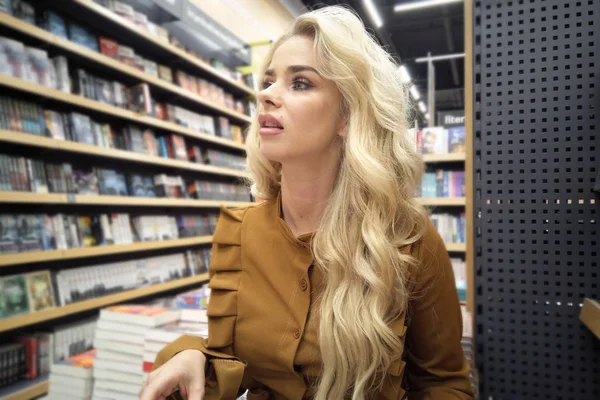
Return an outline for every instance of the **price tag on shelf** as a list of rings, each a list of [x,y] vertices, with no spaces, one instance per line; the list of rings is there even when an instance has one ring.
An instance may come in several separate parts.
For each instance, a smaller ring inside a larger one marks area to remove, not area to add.
[[[76,201],[75,194],[71,193],[67,193],[67,202],[70,203],[75,203]]]

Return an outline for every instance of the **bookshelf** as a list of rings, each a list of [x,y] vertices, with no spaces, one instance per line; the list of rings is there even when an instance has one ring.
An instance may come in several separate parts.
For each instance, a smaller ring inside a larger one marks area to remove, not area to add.
[[[54,47],[66,53],[70,57],[76,57],[81,58],[88,62],[93,63],[147,83],[151,85],[151,90],[157,89],[181,99],[182,98],[198,106],[217,113],[243,121],[247,121],[248,117],[244,115],[228,109],[222,106],[211,102],[172,83],[168,82],[113,59],[100,53],[88,49],[82,46],[6,14],[0,12],[0,25],[41,41],[48,46]]]
[[[456,162],[464,162],[466,159],[466,153],[449,153],[447,154],[423,154],[423,161],[426,163],[435,163]]]
[[[465,206],[466,202],[466,198],[462,197],[450,198],[439,197],[437,198],[417,198],[421,205],[428,206]]]
[[[48,377],[46,376],[31,380],[25,380],[11,386],[0,389],[0,400],[20,400],[36,398],[47,393],[49,389],[49,384]]]
[[[62,193],[50,193],[10,192],[0,192],[0,203],[58,204],[85,205],[111,205],[134,206],[159,207],[180,207],[203,208],[218,208],[222,206],[229,207],[242,207],[250,205],[255,203],[249,202],[206,200],[163,198],[138,197],[120,196],[88,195],[78,195]]]
[[[210,80],[231,90],[235,90],[238,94],[255,95],[254,89],[248,87],[226,76],[205,62],[168,43],[166,43],[143,31],[119,16],[114,14],[107,9],[95,3],[91,0],[72,0],[68,2],[71,13],[79,16],[79,20],[93,21],[114,33],[114,36],[120,38],[124,41],[143,44],[149,51],[172,59],[176,59],[188,68],[195,71]]]
[[[243,171],[203,164],[195,163],[188,161],[177,160],[117,149],[106,148],[72,141],[66,141],[24,133],[14,131],[0,130],[0,142],[16,144],[47,149],[61,152],[95,156],[105,158],[123,160],[144,164],[168,167],[183,170],[198,172],[214,175],[243,178],[247,178],[247,174]]]
[[[448,252],[462,253],[466,252],[466,244],[462,243],[446,243],[446,247]]]
[[[0,87],[4,87],[16,90],[77,107],[134,122],[154,128],[158,128],[201,140],[213,142],[216,137],[206,134],[198,132],[171,122],[165,121],[149,116],[140,115],[132,111],[109,105],[74,94],[68,93],[7,75],[0,74]],[[236,120],[245,123],[249,123],[251,118],[242,114],[236,113]],[[222,141],[229,143],[232,141],[222,139]]]
[[[82,301],[63,306],[1,320],[0,321],[0,332],[4,332],[23,327],[63,317],[73,315],[85,311],[97,309],[113,304],[129,301],[139,298],[175,289],[184,288],[188,286],[202,284],[209,280],[208,272],[202,275],[180,279],[168,282],[144,287]]]
[[[85,248],[78,248],[61,250],[39,251],[28,252],[0,255],[0,267],[11,266],[22,264],[72,259],[127,253],[131,253],[152,250],[166,249],[204,244],[208,244],[212,242],[212,236],[199,236],[201,237],[186,238],[135,243],[129,244],[115,245],[97,246]]]

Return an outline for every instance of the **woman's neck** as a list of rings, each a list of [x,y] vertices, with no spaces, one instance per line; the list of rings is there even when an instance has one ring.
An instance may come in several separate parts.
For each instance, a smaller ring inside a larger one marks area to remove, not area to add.
[[[292,232],[296,237],[316,230],[320,218],[332,193],[337,172],[337,160],[329,165],[321,165],[317,168],[307,168],[306,164],[298,167],[283,166],[281,179],[282,217]]]

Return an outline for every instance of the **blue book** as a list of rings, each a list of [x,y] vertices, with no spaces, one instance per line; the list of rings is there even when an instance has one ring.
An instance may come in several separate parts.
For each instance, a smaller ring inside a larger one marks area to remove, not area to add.
[[[167,145],[166,140],[166,139],[164,136],[159,138],[160,153],[161,157],[165,158],[169,158]]]
[[[454,127],[448,128],[448,144],[450,153],[462,153],[466,152],[465,137],[465,126],[460,126],[458,127]]]
[[[442,197],[446,198],[449,197],[450,193],[449,189],[450,189],[449,171],[443,171],[442,180]]]

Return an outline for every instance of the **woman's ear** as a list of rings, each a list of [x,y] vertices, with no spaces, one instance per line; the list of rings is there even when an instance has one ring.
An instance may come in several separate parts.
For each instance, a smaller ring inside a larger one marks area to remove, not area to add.
[[[348,122],[346,118],[343,118],[341,127],[338,131],[338,136],[345,138],[347,137],[348,131]]]

